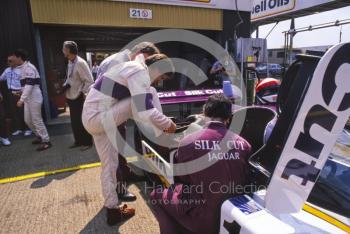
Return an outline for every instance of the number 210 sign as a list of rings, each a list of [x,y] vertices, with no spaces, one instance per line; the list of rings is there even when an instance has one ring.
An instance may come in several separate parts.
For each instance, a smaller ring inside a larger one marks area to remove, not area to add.
[[[141,19],[152,19],[152,10],[150,9],[142,9],[130,8],[129,11],[129,16],[130,18]]]

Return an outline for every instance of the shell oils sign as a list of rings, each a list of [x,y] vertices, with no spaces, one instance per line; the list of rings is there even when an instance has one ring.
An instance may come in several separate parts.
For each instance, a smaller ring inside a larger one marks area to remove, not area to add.
[[[277,15],[290,14],[296,11],[305,10],[303,9],[308,9],[312,12],[314,7],[316,7],[320,5],[327,4],[332,2],[336,2],[336,0],[253,0],[251,18],[253,22],[264,19],[271,18]]]
[[[283,12],[292,10],[294,9],[296,4],[296,0],[255,0],[254,3],[252,11],[252,18],[250,19],[254,20],[266,17],[271,15],[275,15]]]

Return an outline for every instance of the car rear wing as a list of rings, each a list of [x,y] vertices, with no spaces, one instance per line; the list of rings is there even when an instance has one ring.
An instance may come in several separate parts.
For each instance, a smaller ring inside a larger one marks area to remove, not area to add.
[[[178,91],[162,92],[158,92],[158,96],[162,105],[181,104],[185,103],[189,103],[206,102],[210,95],[223,93],[223,89],[204,89],[202,90],[192,90]]]

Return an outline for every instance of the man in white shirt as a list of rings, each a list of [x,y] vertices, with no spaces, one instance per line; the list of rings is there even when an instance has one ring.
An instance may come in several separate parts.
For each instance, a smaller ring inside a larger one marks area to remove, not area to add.
[[[4,98],[8,100],[5,111],[7,114],[6,116],[8,120],[7,123],[7,128],[11,129],[11,126],[13,131],[13,136],[17,136],[22,133],[26,136],[30,136],[32,133],[26,125],[24,121],[24,107],[18,108],[17,103],[21,95],[22,89],[20,81],[21,73],[20,69],[18,69],[14,63],[14,54],[8,56],[8,63],[9,67],[5,69],[0,77],[0,81],[6,81],[9,93]]]
[[[42,108],[43,98],[42,93],[40,87],[40,77],[38,72],[34,65],[27,60],[27,56],[25,52],[21,50],[14,51],[14,61],[15,63],[21,71],[21,83],[23,90],[20,99],[17,103],[18,108],[24,106],[24,118],[26,123],[31,129],[38,138],[31,143],[35,144],[40,144],[36,151],[42,151],[51,148],[50,138],[42,117],[41,108]]]
[[[3,103],[3,96],[1,92],[0,90],[0,139],[1,143],[5,146],[8,146],[12,144],[8,138],[9,134],[6,127],[5,111],[3,110],[5,109]]]
[[[99,67],[98,63],[95,61],[93,66],[92,67],[91,71],[94,79],[95,81],[97,77],[97,74]]]
[[[63,45],[63,53],[65,57],[69,60],[68,64],[67,73],[67,78],[64,87],[65,92],[68,105],[70,110],[71,124],[75,141],[71,148],[81,147],[80,150],[85,151],[92,147],[92,137],[85,129],[83,125],[81,120],[83,107],[85,99],[85,96],[89,90],[90,87],[94,82],[91,72],[87,63],[85,60],[78,56],[78,47],[76,43],[72,41],[66,41]]]
[[[101,179],[102,191],[105,201],[104,205],[107,209],[107,223],[112,226],[132,217],[135,213],[135,209],[130,209],[126,205],[120,206],[119,200],[115,193],[117,185],[117,180],[115,174],[118,167],[118,150],[109,137],[110,136],[116,136],[116,128],[132,117],[137,121],[152,126],[156,133],[164,131],[172,133],[176,131],[176,125],[156,108],[153,102],[153,95],[151,89],[151,84],[156,83],[167,77],[166,73],[174,70],[172,63],[165,55],[159,54],[152,55],[145,60],[143,55],[141,54],[136,57],[134,61],[125,62],[115,66],[99,77],[97,81],[87,96],[83,112],[83,122],[85,127],[93,136],[96,148],[102,163]],[[151,67],[148,71],[147,67]]]

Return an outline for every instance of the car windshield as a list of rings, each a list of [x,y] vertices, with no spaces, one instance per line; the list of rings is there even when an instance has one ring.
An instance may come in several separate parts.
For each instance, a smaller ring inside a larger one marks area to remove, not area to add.
[[[267,65],[265,64],[260,64],[262,65],[258,65],[256,69],[259,70],[263,70],[267,69]]]
[[[350,130],[344,129],[338,138],[336,143],[330,156],[321,172],[319,177],[308,199],[308,202],[347,218],[350,219]]]

